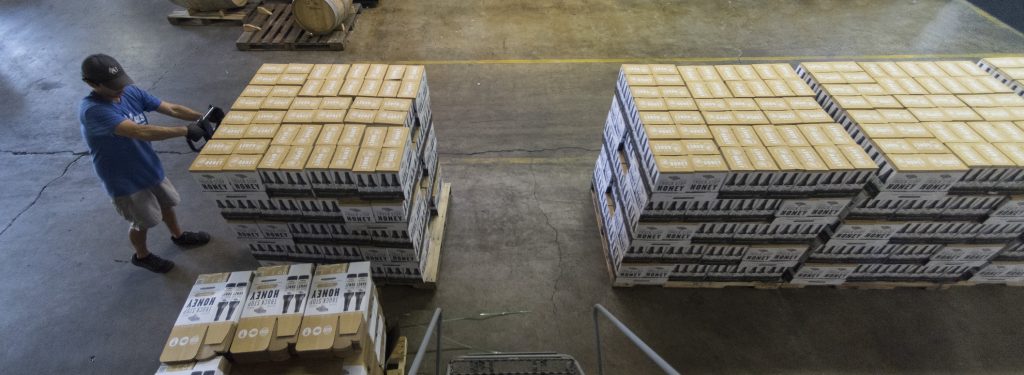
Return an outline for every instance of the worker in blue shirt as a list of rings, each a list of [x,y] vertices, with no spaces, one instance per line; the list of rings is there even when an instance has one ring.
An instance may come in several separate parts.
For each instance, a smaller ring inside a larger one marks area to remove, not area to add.
[[[198,140],[209,130],[209,124],[200,123],[201,114],[184,106],[160,100],[134,85],[120,64],[112,57],[102,54],[87,56],[82,65],[82,79],[92,88],[92,92],[82,100],[79,113],[82,134],[91,154],[95,172],[111,197],[118,213],[130,222],[129,238],[135,251],[131,259],[132,264],[159,273],[166,273],[174,267],[174,263],[149,252],[147,246],[147,231],[162,221],[170,231],[172,241],[179,246],[190,247],[205,245],[211,239],[208,233],[183,231],[179,226],[173,207],[181,201],[174,187],[166,177],[160,161],[150,142],[180,137]],[[146,112],[152,111],[191,122],[186,126],[150,126]]]

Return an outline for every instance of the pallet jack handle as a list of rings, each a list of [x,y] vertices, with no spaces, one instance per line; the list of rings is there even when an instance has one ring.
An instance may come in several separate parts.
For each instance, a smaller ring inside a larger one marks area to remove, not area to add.
[[[595,345],[597,349],[598,375],[603,375],[603,360],[601,346],[599,316],[604,316],[636,346],[667,374],[672,375],[677,375],[681,374],[671,366],[628,328],[605,308],[599,304],[595,304],[593,310],[593,316],[595,331]]]

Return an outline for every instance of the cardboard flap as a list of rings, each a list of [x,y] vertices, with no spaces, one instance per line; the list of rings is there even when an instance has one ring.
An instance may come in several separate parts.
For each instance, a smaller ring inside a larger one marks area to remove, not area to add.
[[[231,353],[247,353],[260,352],[268,350],[275,331],[276,318],[271,316],[269,317],[260,317],[244,318],[239,322],[234,339],[231,345]]]
[[[334,343],[333,348],[335,352],[345,352],[359,348],[359,343],[366,334],[366,328],[363,319],[363,314],[356,312],[344,313],[338,316],[338,321],[337,338]]]
[[[160,361],[164,363],[171,363],[195,360],[198,354],[207,333],[207,325],[203,324],[183,326],[175,326],[172,330],[160,356]]]
[[[302,321],[302,315],[288,315],[284,316],[278,317],[274,337],[293,337],[297,335]]]
[[[333,347],[338,326],[338,317],[335,315],[323,315],[319,316],[305,316],[301,323],[299,336],[295,348],[297,352],[312,352],[328,350]]]
[[[214,323],[210,323],[206,332],[206,337],[203,342],[204,345],[215,345],[230,344],[234,326],[234,322],[218,322]]]

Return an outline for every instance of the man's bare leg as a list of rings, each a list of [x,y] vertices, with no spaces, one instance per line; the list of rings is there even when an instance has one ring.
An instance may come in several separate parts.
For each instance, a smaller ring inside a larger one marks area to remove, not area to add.
[[[147,229],[138,229],[132,228],[129,232],[129,237],[132,245],[136,252],[136,258],[141,259],[145,258],[150,255],[147,246]]]
[[[167,227],[172,235],[173,238],[178,238],[183,232],[180,227],[176,217],[176,214],[173,207],[161,207],[162,218]]]

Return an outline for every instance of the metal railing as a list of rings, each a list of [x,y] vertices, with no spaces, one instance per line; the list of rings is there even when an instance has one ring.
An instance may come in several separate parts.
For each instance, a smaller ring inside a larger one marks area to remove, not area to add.
[[[671,375],[681,375],[679,373],[620,321],[600,304],[595,304],[593,310],[593,316],[595,331],[595,344],[597,351],[598,374],[603,375],[603,356],[601,348],[601,341],[599,317],[603,315],[666,374]],[[441,375],[442,329],[442,310],[437,307],[427,327],[426,331],[415,356],[408,370],[406,375],[416,375],[424,357],[430,340],[436,331],[435,352],[435,375]]]
[[[436,329],[435,370],[434,375],[440,375],[442,346],[442,309],[436,308],[432,318],[427,328],[413,361],[408,370],[407,375],[413,375],[417,374],[427,348],[430,339]]]
[[[599,304],[595,304],[593,310],[593,318],[595,326],[595,343],[597,350],[598,374],[603,375],[603,359],[601,347],[601,340],[599,324],[599,316],[603,315],[636,346],[667,374],[672,375],[679,375],[680,373],[673,368],[662,358],[656,353],[628,328],[605,308]]]

